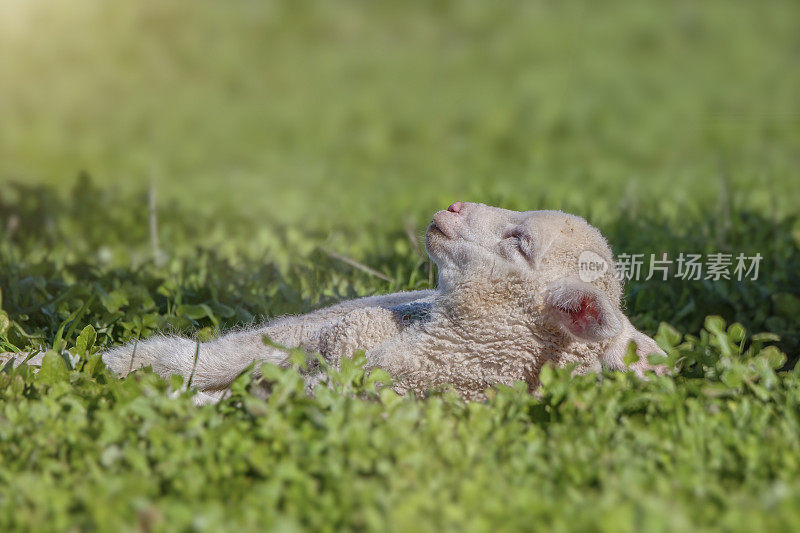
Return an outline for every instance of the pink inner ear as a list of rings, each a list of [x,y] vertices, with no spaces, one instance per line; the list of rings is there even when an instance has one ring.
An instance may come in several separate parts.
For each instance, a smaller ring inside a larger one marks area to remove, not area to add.
[[[568,310],[572,323],[570,328],[582,332],[591,329],[592,325],[601,325],[601,312],[594,299],[588,296],[584,296],[579,307],[573,310]]]

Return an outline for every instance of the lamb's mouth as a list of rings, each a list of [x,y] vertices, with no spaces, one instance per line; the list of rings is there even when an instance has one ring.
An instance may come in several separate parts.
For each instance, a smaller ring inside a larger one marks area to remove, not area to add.
[[[429,226],[428,230],[432,233],[436,233],[440,234],[446,238],[449,239],[452,237],[444,231],[435,221],[432,221]]]

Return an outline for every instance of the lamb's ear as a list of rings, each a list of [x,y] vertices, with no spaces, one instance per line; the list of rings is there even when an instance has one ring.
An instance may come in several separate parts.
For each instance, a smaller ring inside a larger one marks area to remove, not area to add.
[[[547,291],[545,298],[545,303],[557,321],[568,331],[581,340],[590,341],[596,341],[613,337],[619,334],[622,330],[622,324],[619,317],[619,311],[606,295],[589,284],[575,280],[563,280],[550,286]]]

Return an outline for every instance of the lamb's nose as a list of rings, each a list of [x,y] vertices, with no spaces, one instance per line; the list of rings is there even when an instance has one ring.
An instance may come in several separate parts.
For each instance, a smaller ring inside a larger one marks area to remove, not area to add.
[[[454,213],[458,213],[462,210],[463,206],[463,202],[455,202],[449,206],[447,210]]]

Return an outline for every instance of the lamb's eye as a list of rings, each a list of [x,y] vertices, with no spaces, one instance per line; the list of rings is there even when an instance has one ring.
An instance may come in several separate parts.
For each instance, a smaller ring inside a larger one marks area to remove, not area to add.
[[[529,252],[529,240],[526,234],[519,230],[508,230],[504,235],[503,239],[508,241],[520,251],[523,255],[528,256]]]
[[[521,240],[524,236],[523,232],[519,230],[515,229],[511,230],[506,231],[503,237],[505,239],[514,239]]]

